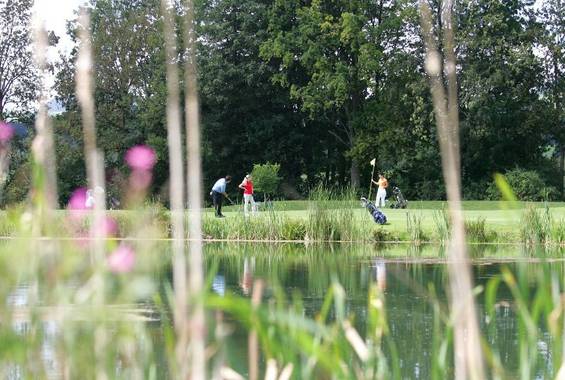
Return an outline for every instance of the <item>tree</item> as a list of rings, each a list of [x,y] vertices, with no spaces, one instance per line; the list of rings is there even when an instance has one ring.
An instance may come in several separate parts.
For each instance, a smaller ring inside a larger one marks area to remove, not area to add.
[[[565,113],[564,105],[565,87],[564,70],[565,72],[565,2],[561,0],[541,2],[541,7],[537,14],[538,19],[543,28],[539,41],[539,47],[543,55],[544,69],[544,96],[547,100],[552,114],[546,121],[550,126],[550,131],[549,135],[552,143],[556,145],[556,153],[559,158],[559,180],[558,187],[561,193],[562,198],[565,198]]]
[[[267,199],[267,195],[271,195],[275,193],[279,186],[281,179],[278,174],[280,169],[280,165],[267,162],[266,164],[255,164],[253,167],[252,175],[255,189],[259,192],[263,192],[265,202]]]
[[[378,169],[391,173],[390,181],[402,188],[409,198],[440,199],[445,197],[431,102],[423,68],[423,48],[415,0],[350,1],[302,0],[201,0],[196,2],[198,49],[197,55],[201,105],[204,183],[227,174],[241,177],[257,162],[276,162],[280,164],[281,190],[290,193],[297,190],[305,194],[312,186],[342,187],[348,184],[368,183],[372,171],[368,161],[376,157]],[[544,30],[534,17],[530,1],[473,0],[457,9],[457,52],[461,117],[461,138],[464,193],[469,197],[484,196],[484,189],[493,170],[503,172],[516,166],[537,171],[547,180],[555,166],[546,165],[548,144],[559,147],[559,106],[556,102],[562,94],[562,80],[555,79],[552,73],[563,73],[560,65],[556,71],[538,57],[534,46],[560,53],[559,17],[554,16]],[[104,151],[109,178],[121,178],[123,154],[129,146],[143,142],[155,148],[158,156],[153,193],[157,193],[168,178],[165,114],[166,91],[162,23],[158,0],[92,0],[92,32],[95,68],[98,145]],[[75,52],[61,62],[56,84],[59,99],[67,111],[56,122],[57,139],[71,144],[57,149],[63,174],[67,166],[74,174],[61,176],[65,192],[84,181],[83,171],[75,170],[82,162],[80,121],[74,92]],[[559,8],[548,6],[548,14],[559,15]],[[441,2],[428,0],[437,13]],[[182,7],[176,7],[177,17],[182,19]],[[181,67],[184,57],[181,49],[178,60]],[[68,32],[74,38],[76,24]],[[118,184],[107,190],[116,192]],[[179,47],[183,38],[179,32]]]
[[[459,20],[457,38],[458,50],[460,96],[459,100],[461,123],[463,182],[470,183],[488,181],[493,172],[503,172],[516,166],[530,169],[544,165],[543,152],[545,148],[548,126],[545,120],[547,116],[545,103],[542,98],[542,65],[534,50],[534,43],[539,32],[529,0],[502,2],[498,0],[474,0],[459,5],[458,16]]]
[[[30,25],[32,0],[0,0],[0,119],[6,119],[9,108],[21,111],[29,110],[36,97],[38,86],[38,75],[34,67],[31,46]]]
[[[514,169],[507,171],[504,176],[508,184],[517,198],[522,201],[548,201],[555,200],[558,192],[553,186],[547,186],[540,176],[536,171],[529,171],[518,168],[514,168]],[[493,180],[489,185],[486,190],[489,199],[496,200],[502,199],[502,195],[496,183]]]
[[[359,130],[363,128],[362,113],[367,99],[374,96],[386,71],[384,67],[388,51],[398,46],[402,18],[397,1],[381,1],[377,3],[362,0],[352,1],[346,0],[329,2],[323,1],[275,0],[270,12],[269,23],[270,38],[262,47],[262,57],[268,60],[275,59],[279,64],[279,72],[273,77],[274,81],[289,89],[292,98],[299,100],[303,110],[313,117],[328,114],[333,125],[331,132],[348,150],[351,186],[358,187],[360,179],[358,158],[350,154],[358,140]],[[301,78],[293,75],[298,69],[307,75]]]
[[[123,158],[125,151],[135,144],[146,143],[155,148],[159,159],[155,172],[154,182],[156,189],[167,181],[168,165],[166,149],[165,104],[166,97],[164,43],[160,10],[160,2],[156,0],[113,1],[107,0],[92,1],[91,17],[92,45],[94,62],[97,141],[105,156],[110,192],[117,192],[120,183],[113,183],[112,178],[120,178],[120,172],[124,169]],[[80,133],[71,132],[70,128],[80,129],[81,121],[75,93],[75,65],[78,51],[76,47],[67,58],[63,58],[60,63],[56,83],[58,99],[66,109],[64,117],[67,121],[59,120],[61,127],[57,133],[67,135],[59,137],[65,139],[72,135],[78,145],[82,144],[82,137]],[[76,20],[70,25],[69,34],[77,44],[77,25]],[[80,182],[80,178],[74,177],[72,182]]]
[[[205,179],[211,183],[218,176],[230,173],[240,175],[251,169],[254,162],[278,161],[286,181],[293,183],[299,182],[301,173],[308,173],[308,178],[314,178],[321,163],[325,164],[323,154],[328,145],[326,131],[318,126],[322,123],[310,122],[300,110],[295,101],[291,99],[287,90],[270,81],[279,67],[263,61],[259,55],[260,46],[267,38],[267,16],[271,1],[257,0],[220,0],[198,2],[197,14],[199,25],[197,29],[200,43],[198,55],[200,92],[202,108],[203,142],[203,159]],[[317,139],[320,144],[311,144],[312,139]]]

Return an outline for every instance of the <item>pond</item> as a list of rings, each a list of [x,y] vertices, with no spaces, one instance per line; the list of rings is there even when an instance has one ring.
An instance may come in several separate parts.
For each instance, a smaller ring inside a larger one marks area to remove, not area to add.
[[[346,296],[346,312],[354,317],[356,329],[365,336],[369,285],[373,283],[383,292],[388,322],[390,341],[394,342],[398,355],[398,363],[402,378],[421,379],[432,378],[432,345],[434,326],[434,303],[446,308],[448,302],[446,293],[447,265],[438,246],[418,247],[403,245],[378,247],[358,245],[337,245],[321,247],[305,247],[301,245],[264,246],[250,245],[208,245],[207,250],[207,264],[217,266],[217,273],[212,284],[212,290],[221,295],[231,292],[249,298],[253,281],[263,279],[267,285],[265,303],[271,294],[269,285],[279,287],[289,296],[300,293],[305,314],[313,318],[319,313],[332,281],[336,280],[343,286]],[[488,281],[499,275],[504,266],[526,283],[527,290],[535,292],[538,276],[553,276],[561,282],[565,269],[558,252],[531,251],[512,246],[472,246],[474,284],[482,291],[477,299],[482,333],[499,356],[501,365],[515,377],[520,369],[519,323],[513,298],[508,288],[503,286],[497,291],[495,320],[487,324],[484,293]],[[554,377],[556,371],[552,366],[551,338],[544,324],[540,324],[536,344],[536,363],[532,367],[532,378]],[[232,334],[230,365],[242,373],[246,374],[246,335]]]
[[[388,325],[388,334],[383,348],[386,358],[395,360],[401,378],[426,379],[434,377],[434,357],[439,351],[432,343],[442,338],[448,351],[445,376],[452,377],[451,345],[447,327],[438,334],[438,318],[448,320],[446,287],[447,267],[441,246],[416,247],[407,245],[330,245],[306,246],[302,244],[244,244],[210,243],[205,245],[205,266],[210,275],[211,294],[220,299],[231,295],[250,299],[255,281],[260,280],[265,284],[261,304],[269,305],[278,293],[300,300],[300,315],[313,319],[320,313],[331,285],[339,282],[345,293],[345,311],[362,337],[367,335],[367,309],[369,288],[375,284],[382,293]],[[531,251],[515,246],[473,246],[470,253],[473,257],[473,277],[477,290],[481,330],[494,355],[509,377],[516,377],[524,370],[523,359],[526,354],[530,359],[530,378],[554,378],[557,371],[554,361],[559,345],[552,337],[544,318],[534,319],[537,326],[534,337],[526,338],[515,295],[502,281],[496,293],[494,314],[486,312],[485,293],[493,279],[498,278],[505,267],[517,280],[526,305],[538,309],[537,315],[551,312],[543,302],[543,297],[536,297],[542,288],[550,296],[563,288],[564,265],[560,258],[562,252]],[[163,295],[171,280],[171,270],[166,264],[163,270],[152,274],[157,284],[142,297],[120,298],[121,303],[112,309],[115,316],[103,322],[110,340],[116,339],[116,347],[130,347],[133,357],[144,358],[153,364],[141,364],[140,377],[165,378],[169,376],[167,356],[172,354],[166,347],[166,331],[170,326],[169,317],[155,305],[155,295]],[[77,308],[70,312],[71,322],[59,315],[61,308],[41,314],[39,341],[25,344],[39,344],[42,368],[40,377],[62,378],[78,369],[65,368],[65,349],[76,349],[76,354],[87,357],[89,351],[81,352],[81,344],[93,344],[95,325],[89,318],[90,308]],[[31,331],[33,312],[23,313],[31,297],[36,297],[44,310],[52,298],[45,282],[35,284],[21,283],[7,294],[6,309],[17,310],[12,317],[12,328],[16,335],[26,335]],[[248,330],[232,316],[226,314],[223,319],[230,332],[224,342],[224,364],[248,378]],[[14,359],[0,359],[0,372],[6,378],[19,379],[29,376],[29,369]],[[134,359],[115,353],[108,358],[108,367],[113,369],[110,378],[132,378],[126,364]],[[261,355],[258,366],[264,370],[265,358]],[[209,324],[214,325],[214,314],[210,312]],[[152,352],[143,357],[144,349]],[[86,361],[85,368],[93,363]],[[524,353],[524,345],[530,348]]]

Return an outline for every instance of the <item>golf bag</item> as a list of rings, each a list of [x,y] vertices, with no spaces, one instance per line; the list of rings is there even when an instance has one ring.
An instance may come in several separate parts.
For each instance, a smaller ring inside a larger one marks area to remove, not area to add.
[[[399,208],[403,209],[407,207],[407,201],[398,187],[395,186],[393,189],[393,195],[395,200],[390,206],[390,208]]]
[[[361,200],[361,206],[367,209],[367,210],[371,215],[372,216],[375,223],[380,224],[386,224],[387,220],[387,218],[385,214],[376,207],[373,203],[369,201],[364,197],[362,197]]]

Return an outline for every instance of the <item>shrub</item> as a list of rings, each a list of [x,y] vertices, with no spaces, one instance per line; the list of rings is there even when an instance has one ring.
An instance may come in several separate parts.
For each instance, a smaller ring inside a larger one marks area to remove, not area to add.
[[[519,168],[518,168],[505,172],[505,178],[518,199],[524,201],[531,201],[554,200],[559,196],[559,193],[555,187],[551,186],[547,186],[537,171],[530,170],[526,170]],[[493,180],[487,188],[488,199],[495,200],[501,199],[501,194]]]
[[[442,180],[427,180],[416,183],[414,187],[417,198],[421,200],[439,200],[446,199],[445,185]]]
[[[257,192],[261,192],[267,195],[273,194],[277,191],[281,179],[278,175],[280,168],[280,164],[272,164],[268,162],[265,164],[255,164],[252,172],[254,187]]]
[[[374,241],[377,242],[385,242],[398,241],[399,237],[394,235],[390,232],[386,230],[382,226],[378,226],[373,230],[372,235]]]
[[[495,240],[497,236],[496,231],[491,231],[486,228],[486,222],[484,218],[480,217],[478,219],[470,221],[465,221],[465,228],[468,240],[472,242],[482,243],[491,242]]]
[[[488,199],[488,194],[486,190],[491,182],[484,180],[482,181],[464,181],[462,190],[463,194],[463,200],[481,200]]]

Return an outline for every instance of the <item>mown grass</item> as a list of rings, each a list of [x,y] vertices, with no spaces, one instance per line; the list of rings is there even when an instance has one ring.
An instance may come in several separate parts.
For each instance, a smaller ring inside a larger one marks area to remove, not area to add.
[[[447,215],[445,202],[428,201],[410,202],[409,209],[401,210],[384,208],[388,221],[387,225],[379,226],[373,223],[368,213],[355,201],[321,200],[321,206],[312,207],[312,200],[308,209],[303,201],[289,202],[275,202],[274,210],[289,219],[308,224],[314,219],[320,229],[323,224],[326,232],[320,235],[336,237],[356,235],[358,241],[412,241],[445,242],[449,237],[449,219]],[[542,239],[549,244],[563,244],[565,240],[565,229],[562,222],[565,218],[565,203],[560,202],[546,203],[519,203],[512,205],[506,202],[476,201],[465,201],[463,203],[468,241],[475,243],[514,243],[535,244],[542,241],[526,236],[525,231],[542,228],[542,224],[538,223],[528,213],[537,213],[548,212],[551,216],[547,227],[549,239]],[[226,214],[229,218],[238,214],[233,206]],[[347,220],[346,226],[342,225],[343,220]],[[340,227],[345,230],[340,233]]]
[[[516,202],[494,201],[463,201],[462,206],[464,210],[472,211],[491,210],[501,210],[524,209],[529,206],[537,208],[543,208],[546,204],[551,208],[565,208],[565,202]],[[301,211],[309,209],[310,200],[281,200],[272,202],[274,210],[279,211]],[[407,204],[409,209],[422,210],[441,210],[447,208],[447,201],[411,201]],[[330,205],[334,208],[358,207],[359,203],[355,195],[350,199],[333,199]],[[238,209],[239,205],[231,206],[224,207],[224,210],[233,211]]]

